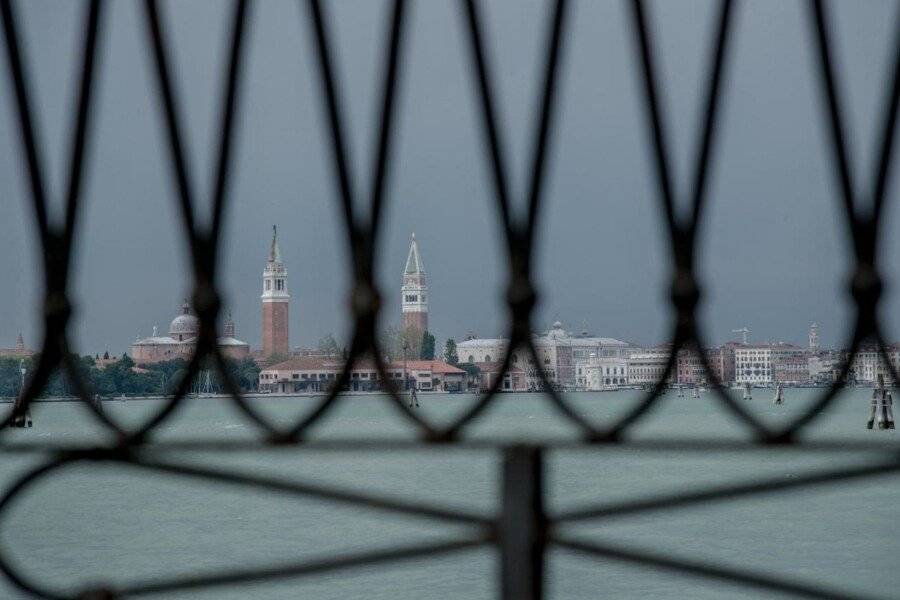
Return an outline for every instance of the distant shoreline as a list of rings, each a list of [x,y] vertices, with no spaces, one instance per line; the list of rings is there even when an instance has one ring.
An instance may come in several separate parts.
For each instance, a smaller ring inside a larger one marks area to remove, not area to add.
[[[106,402],[137,401],[162,400],[167,400],[173,397],[169,395],[142,395],[138,396],[111,396],[101,397],[101,401]],[[313,393],[269,394],[253,393],[241,394],[242,398],[288,397],[322,397],[327,394],[320,393]],[[80,402],[83,400],[79,397],[75,396],[64,396],[62,397],[51,397],[37,398],[31,402],[35,403]],[[185,398],[192,399],[226,399],[231,398],[231,395],[226,393],[218,394],[211,393],[198,395],[190,394],[185,396]],[[0,403],[12,404],[16,398],[6,397],[1,397]],[[379,394],[382,392],[354,392],[354,395],[359,394]]]
[[[244,398],[325,398],[328,394],[323,392],[267,393],[251,392],[240,395]],[[104,402],[167,400],[172,396],[160,395],[144,395],[140,396],[109,396],[100,398]],[[74,396],[37,398],[31,402],[36,403],[80,402],[81,398]],[[225,393],[211,393],[199,395],[191,394],[184,398],[206,400],[229,399],[232,395]],[[634,391],[649,391],[634,388],[610,390],[567,390],[560,393],[583,393],[606,394],[611,392]],[[463,392],[419,391],[418,395],[474,395],[480,393],[472,391]],[[354,391],[352,392],[343,392],[343,395],[360,396],[380,396],[387,395],[387,391]],[[784,389],[806,389],[827,388],[827,385],[784,385]],[[503,394],[509,393],[522,394],[544,393],[542,390],[528,390],[508,391],[502,390],[497,392]],[[844,384],[842,388],[872,388],[869,384]],[[16,398],[8,397],[0,397],[0,404],[12,404]],[[681,388],[687,390],[690,386],[673,386],[669,391]],[[775,389],[770,385],[764,387],[756,386],[752,389]],[[738,387],[726,387],[725,390],[740,391]]]

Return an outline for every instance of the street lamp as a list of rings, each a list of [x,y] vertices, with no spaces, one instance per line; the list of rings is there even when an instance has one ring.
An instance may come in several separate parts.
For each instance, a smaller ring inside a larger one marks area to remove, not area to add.
[[[403,348],[404,363],[403,370],[404,391],[410,390],[409,403],[410,409],[414,406],[418,407],[418,400],[414,381],[412,386],[408,385],[410,384],[407,373],[407,361],[408,341],[404,339]]]
[[[408,342],[404,339],[402,350],[403,348],[403,358],[404,356],[403,365],[403,392],[408,390],[407,362],[407,358]]]
[[[25,376],[27,371],[24,359],[20,359],[20,365],[19,367],[21,376],[20,385],[20,389],[18,397],[14,406],[14,413],[16,413],[19,406],[24,402],[25,382]],[[25,428],[33,426],[30,412],[27,408],[21,414],[17,414],[12,424],[15,427]]]

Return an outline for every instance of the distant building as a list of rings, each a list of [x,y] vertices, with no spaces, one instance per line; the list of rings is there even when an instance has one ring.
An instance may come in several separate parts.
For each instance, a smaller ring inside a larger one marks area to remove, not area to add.
[[[821,351],[808,357],[808,369],[811,384],[818,385],[830,385],[839,380],[840,375],[844,360],[840,352],[833,351],[829,352],[823,352]]]
[[[262,342],[261,355],[263,359],[276,354],[288,355],[289,351],[289,311],[290,297],[287,284],[287,272],[285,268],[277,238],[277,229],[273,225],[273,233],[266,265],[263,274],[263,289],[261,297],[262,309]]]
[[[16,340],[15,348],[0,349],[0,358],[16,358],[21,359],[28,358],[36,354],[36,352],[25,347],[24,339],[21,333],[18,333]]]
[[[630,385],[645,386],[652,386],[665,378],[666,383],[675,383],[678,374],[672,373],[666,377],[666,369],[672,349],[669,343],[651,348],[638,350],[630,355],[628,359],[628,376]]]
[[[752,385],[758,384],[767,385],[775,382],[775,364],[796,357],[807,357],[806,349],[784,343],[776,343],[774,344],[757,344],[735,347],[734,351],[735,359],[735,381],[740,384],[748,383]]]
[[[529,388],[529,384],[525,370],[516,366],[509,367],[506,371],[501,373],[502,362],[490,362],[486,363],[478,363],[479,374],[477,382],[478,391],[485,392],[489,391],[498,377],[502,376],[502,380],[499,386],[499,391],[505,392],[528,391],[534,387]]]
[[[677,383],[683,385],[694,385],[707,384],[711,385],[717,382],[723,385],[730,385],[734,380],[734,348],[742,346],[734,341],[719,347],[703,351],[711,371],[711,375],[704,370],[701,357],[695,348],[691,347],[680,349],[677,355],[676,362]]]
[[[335,386],[344,366],[343,360],[336,358],[307,356],[291,359],[268,367],[259,372],[259,390],[279,393],[328,392]],[[466,372],[439,360],[410,360],[405,364],[401,361],[390,363],[386,369],[387,376],[395,382],[396,387],[403,389],[404,369],[408,380],[420,391],[461,391],[465,389]],[[343,390],[354,392],[385,390],[373,360],[356,361],[351,371],[349,381]]]
[[[697,349],[692,346],[683,348],[677,352],[676,361],[676,383],[683,385],[692,385],[699,384],[709,379],[703,367],[702,358]],[[708,355],[708,349],[703,352]]]
[[[457,352],[460,362],[467,363],[489,363],[502,361],[508,347],[508,340],[503,338],[474,338],[457,343]],[[525,351],[517,350],[511,358],[511,363],[517,363],[520,359],[524,360]]]
[[[860,346],[856,355],[851,362],[850,371],[852,379],[860,383],[871,384],[876,382],[880,374],[887,385],[894,385],[893,377],[880,347],[874,344],[865,344]],[[883,348],[883,353],[887,355],[889,361],[894,370],[900,372],[900,345],[892,344]]]
[[[808,384],[810,380],[809,361],[808,355],[800,354],[794,354],[785,356],[775,361],[773,369],[773,378],[776,383],[789,384],[795,385],[802,384]]]
[[[590,359],[592,355],[599,359],[610,358],[626,359],[636,347],[626,342],[612,338],[590,336],[586,332],[576,336],[565,330],[560,322],[556,321],[548,331],[541,335],[533,336],[533,342],[540,362],[539,367],[549,382],[556,387],[567,389],[576,387],[576,362],[582,362]]]
[[[585,334],[576,336],[564,329],[558,320],[546,333],[531,336],[537,356],[537,363],[525,348],[515,348],[510,357],[510,368],[520,368],[524,373],[523,383],[528,391],[542,388],[542,373],[550,385],[564,389],[578,388],[577,364],[586,364],[591,358],[626,358],[637,347],[626,342],[612,338],[596,337]],[[473,363],[480,367],[482,363],[502,362],[508,348],[508,340],[503,338],[474,338],[457,343],[457,351],[460,362]]]
[[[725,344],[709,351],[707,357],[712,372],[713,378],[710,383],[718,382],[722,385],[731,385],[735,379],[735,349],[742,346],[736,342],[729,342]]]
[[[411,239],[408,257],[404,268],[403,283],[401,290],[402,300],[402,318],[403,328],[414,328],[422,332],[428,331],[428,289],[425,270],[420,256],[414,232]]]
[[[194,314],[189,303],[185,300],[181,309],[181,313],[174,318],[170,324],[168,335],[159,335],[155,326],[152,336],[136,340],[131,347],[131,357],[136,364],[149,364],[178,359],[190,360],[195,352],[198,339],[200,325],[199,320]],[[249,344],[234,337],[235,325],[230,315],[225,324],[224,336],[217,339],[219,348],[225,358],[239,360],[249,355]]]
[[[588,358],[576,360],[576,388],[585,391],[601,391],[618,389],[628,385],[628,358],[592,356]]]

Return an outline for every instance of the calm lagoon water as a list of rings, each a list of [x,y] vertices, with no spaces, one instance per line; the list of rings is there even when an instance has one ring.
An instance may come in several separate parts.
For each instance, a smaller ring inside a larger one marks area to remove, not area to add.
[[[0,540],[24,573],[62,591],[102,580],[114,584],[235,567],[248,568],[448,537],[465,533],[463,528],[425,520],[143,471],[129,467],[93,465],[63,469],[28,492],[0,524]],[[886,476],[871,480],[574,525],[570,531],[587,538],[772,573],[802,581],[893,598],[900,586],[900,476]],[[268,450],[221,455],[187,450],[166,453],[166,459],[288,478],[490,513],[497,504],[499,461],[495,452],[444,448],[355,452]],[[604,448],[555,451],[548,456],[549,505],[554,510],[762,477],[789,478],[818,469],[877,461],[880,453],[740,451],[671,452]],[[156,597],[213,599],[274,598],[427,600],[495,598],[497,565],[494,553],[486,548],[449,556],[343,571],[319,576]],[[772,594],[555,551],[549,556],[549,598],[765,598]],[[739,439],[749,435],[709,396],[681,399],[672,394],[632,431],[636,439],[709,437]],[[466,433],[477,439],[574,438],[576,433],[540,395],[503,395]],[[260,434],[226,399],[190,400],[162,429],[159,439],[252,439]],[[414,434],[385,399],[375,396],[345,397],[313,437],[324,439],[351,436],[409,438]],[[35,429],[5,433],[8,439],[77,444],[104,436],[81,405],[67,403],[45,403],[35,408]],[[865,431],[869,390],[844,391],[834,409],[815,422],[807,438],[897,440],[897,433]],[[622,413],[637,399],[637,393],[570,394],[580,413],[601,422]],[[770,390],[756,390],[751,408],[772,422],[790,418],[811,400],[812,390],[787,390],[786,406],[772,406]],[[315,404],[311,398],[272,398],[253,401],[273,419],[285,424]],[[423,395],[421,412],[446,421],[473,400],[460,395]],[[123,421],[136,423],[159,406],[155,401],[108,402],[107,410]],[[44,458],[5,454],[0,473],[6,484]],[[5,582],[0,585],[1,598],[26,598]]]

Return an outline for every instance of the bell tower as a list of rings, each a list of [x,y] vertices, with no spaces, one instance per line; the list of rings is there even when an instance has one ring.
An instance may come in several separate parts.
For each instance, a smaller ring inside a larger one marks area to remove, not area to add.
[[[276,226],[273,225],[273,233],[267,262],[263,274],[263,289],[261,297],[262,307],[262,355],[266,357],[276,354],[289,354],[289,329],[288,322],[290,297],[287,286],[287,272],[283,263],[280,248],[278,244]]]
[[[402,306],[403,328],[414,327],[423,332],[428,329],[428,301],[427,297],[428,291],[424,267],[420,257],[414,232],[411,238],[411,243],[404,271],[403,284],[401,289],[402,299]]]

